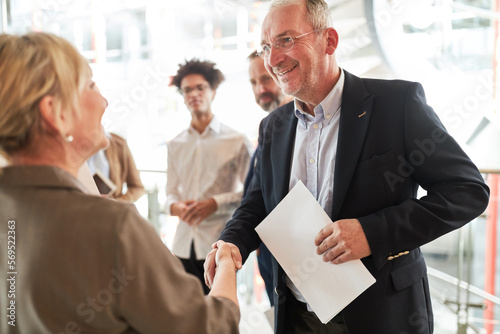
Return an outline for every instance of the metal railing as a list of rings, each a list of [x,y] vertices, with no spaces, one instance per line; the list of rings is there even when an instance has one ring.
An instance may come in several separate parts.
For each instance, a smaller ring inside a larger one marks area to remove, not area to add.
[[[484,169],[482,172],[490,188],[490,202],[485,213],[472,222],[453,232],[457,234],[456,252],[455,277],[428,265],[428,272],[432,297],[434,302],[438,302],[446,307],[455,317],[456,327],[454,333],[463,334],[472,332],[491,334],[500,332],[495,330],[500,323],[500,298],[495,295],[495,283],[496,273],[500,270],[496,266],[497,259],[498,215],[498,190],[500,170]],[[486,224],[484,235],[476,236],[476,243],[483,243],[479,246],[484,246],[484,259],[477,259],[478,254],[474,254],[473,228],[479,224]],[[472,284],[473,275],[480,276],[484,273],[484,290]],[[478,268],[484,268],[483,273],[477,273],[477,263],[481,264]],[[439,320],[435,319],[437,326]],[[482,316],[477,315],[482,311]]]

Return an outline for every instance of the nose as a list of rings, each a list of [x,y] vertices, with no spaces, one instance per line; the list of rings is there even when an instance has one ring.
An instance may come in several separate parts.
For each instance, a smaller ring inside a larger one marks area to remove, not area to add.
[[[104,106],[105,110],[109,105],[109,103],[107,99],[101,95],[104,101],[105,107]]]
[[[274,67],[278,65],[279,63],[283,61],[284,57],[284,53],[280,51],[280,50],[273,46],[274,47],[271,47],[269,55],[266,60],[270,67]]]
[[[266,86],[262,81],[259,81],[256,86],[256,89],[259,94],[263,93],[267,91]]]

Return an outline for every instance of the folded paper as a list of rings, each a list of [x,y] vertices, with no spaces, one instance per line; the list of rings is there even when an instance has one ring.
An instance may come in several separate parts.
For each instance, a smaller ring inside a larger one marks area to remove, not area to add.
[[[360,260],[350,261],[344,264],[336,265],[322,261],[322,255],[316,254],[316,247],[314,241],[317,234],[324,226],[333,222],[302,182],[300,180],[279,204],[256,228],[257,233],[303,296],[309,305],[323,323],[327,323],[344,308],[376,281]]]

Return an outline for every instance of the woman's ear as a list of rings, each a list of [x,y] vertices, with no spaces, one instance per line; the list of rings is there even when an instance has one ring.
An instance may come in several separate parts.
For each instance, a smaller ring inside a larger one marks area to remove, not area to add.
[[[337,31],[333,28],[328,28],[327,31],[327,47],[326,52],[330,55],[332,55],[335,51],[338,45],[339,40]]]
[[[69,131],[69,126],[68,121],[63,114],[57,110],[58,108],[56,99],[51,95],[45,95],[41,100],[39,104],[39,111],[41,116],[42,122],[48,131],[58,133],[62,135],[66,135]]]

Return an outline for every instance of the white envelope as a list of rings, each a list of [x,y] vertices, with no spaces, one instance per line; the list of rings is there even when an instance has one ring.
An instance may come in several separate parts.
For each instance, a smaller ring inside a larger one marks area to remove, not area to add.
[[[365,267],[360,260],[351,261],[338,265],[324,262],[321,255],[317,255],[314,240],[320,229],[332,222],[326,213],[303,183],[300,180],[279,204],[256,228],[257,233],[306,300],[321,321],[325,324],[329,321],[370,286],[375,283],[375,279]]]

